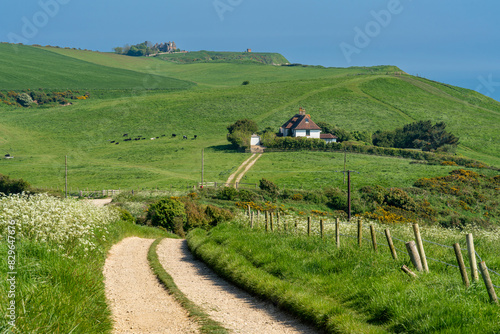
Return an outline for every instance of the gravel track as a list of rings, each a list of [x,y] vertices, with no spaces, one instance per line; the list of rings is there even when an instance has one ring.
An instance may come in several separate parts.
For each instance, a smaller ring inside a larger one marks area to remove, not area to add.
[[[198,333],[198,325],[188,318],[187,313],[165,290],[151,270],[147,258],[148,250],[154,240],[131,237],[123,240],[111,248],[103,270],[105,281],[106,295],[109,302],[115,324],[114,325],[113,333],[133,333],[137,334],[156,333],[171,333],[178,334]]]
[[[212,319],[219,322],[233,333],[258,334],[319,333],[317,330],[301,323],[289,315],[282,312],[270,303],[256,299],[240,289],[235,287],[220,278],[202,262],[195,259],[189,250],[185,240],[173,239],[164,239],[157,248],[158,257],[166,271],[170,274],[181,291],[193,302],[203,308],[205,312],[209,314]]]

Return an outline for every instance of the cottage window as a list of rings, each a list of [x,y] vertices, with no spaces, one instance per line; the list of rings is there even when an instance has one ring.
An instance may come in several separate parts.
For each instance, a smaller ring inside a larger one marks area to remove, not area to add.
[[[310,130],[306,130],[306,136],[310,136]]]

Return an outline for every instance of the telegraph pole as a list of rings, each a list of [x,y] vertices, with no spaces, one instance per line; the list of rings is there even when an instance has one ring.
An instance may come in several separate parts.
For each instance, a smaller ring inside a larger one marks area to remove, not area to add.
[[[204,182],[204,147],[202,150],[202,161],[201,178],[201,188],[203,188]]]
[[[67,198],[68,194],[68,171],[67,158],[67,154],[65,157],[65,198]]]
[[[348,177],[348,221],[352,220],[351,219],[351,180],[350,175],[351,171],[349,170],[347,171]],[[344,176],[345,178],[345,175]]]

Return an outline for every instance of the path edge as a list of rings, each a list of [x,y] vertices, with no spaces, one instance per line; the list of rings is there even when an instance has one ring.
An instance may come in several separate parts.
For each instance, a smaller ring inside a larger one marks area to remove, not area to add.
[[[203,311],[200,307],[187,298],[177,286],[174,281],[161,264],[158,258],[157,247],[164,238],[158,238],[150,246],[147,257],[151,268],[160,283],[164,286],[168,293],[174,297],[188,313],[190,317],[200,325],[200,333],[209,334],[227,334],[230,332],[218,322],[210,318],[208,314]]]

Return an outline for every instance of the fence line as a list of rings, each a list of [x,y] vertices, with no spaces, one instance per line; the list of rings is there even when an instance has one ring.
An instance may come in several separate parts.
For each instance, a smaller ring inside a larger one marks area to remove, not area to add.
[[[459,266],[449,263],[427,256],[425,256],[426,259],[440,263],[449,266],[456,268],[459,268]],[[441,244],[430,240],[422,239],[422,241],[438,246],[449,249],[453,249],[454,247],[446,245]],[[343,234],[339,233],[339,236],[351,238],[358,239],[358,236],[351,235],[347,234]],[[357,225],[357,223],[343,221],[338,223],[345,225]],[[490,272],[500,277],[500,273],[497,272],[487,267],[488,272]],[[399,241],[406,244],[406,241],[392,236],[392,239]],[[331,222],[327,223],[323,222],[323,225],[333,225],[337,223]],[[384,235],[385,233],[374,228],[374,231]],[[363,237],[360,239],[366,241],[371,242],[372,240]],[[483,261],[479,254],[475,251],[476,256],[483,262]],[[394,247],[397,251],[405,253],[406,252],[402,250]],[[370,227],[365,225],[361,228],[370,229]],[[284,216],[282,218],[284,224],[286,224],[286,220]],[[461,250],[467,251],[467,247],[461,248]],[[496,288],[500,288],[500,286],[492,284]],[[389,247],[388,243],[385,245]],[[297,227],[297,224],[294,225]]]

